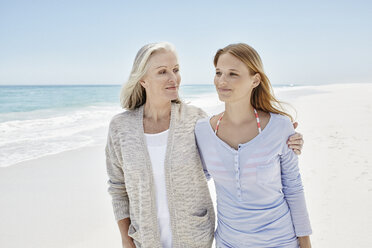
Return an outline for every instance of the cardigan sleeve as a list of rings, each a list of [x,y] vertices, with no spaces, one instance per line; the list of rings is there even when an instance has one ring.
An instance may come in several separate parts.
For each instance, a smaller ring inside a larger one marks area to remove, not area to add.
[[[200,148],[201,144],[199,143],[204,139],[203,134],[202,128],[203,122],[207,118],[202,119],[198,120],[195,126],[195,138],[199,154],[205,176],[208,181],[211,179],[211,176],[208,171],[203,154]]]
[[[200,157],[203,169],[204,174],[208,182],[211,178],[211,175],[210,175],[206,166],[205,161],[203,155],[200,150],[198,145],[198,150]]]
[[[306,205],[303,187],[298,165],[298,158],[296,154],[287,146],[286,142],[283,142],[282,152],[280,156],[281,172],[283,191],[286,202],[287,201],[290,211],[295,231],[297,237],[306,236],[310,235],[312,231]],[[284,126],[282,130],[285,135],[284,140],[286,141],[290,135],[294,134],[294,130],[292,124],[288,118],[288,123]]]
[[[116,150],[115,143],[113,137],[113,132],[110,123],[110,126],[107,140],[107,144],[105,149],[106,157],[106,163],[107,173],[109,178],[108,183],[108,191],[112,198],[112,204],[115,217],[116,221],[130,217],[129,216],[129,201],[128,196],[125,185],[124,174],[122,167],[122,163],[120,159]]]

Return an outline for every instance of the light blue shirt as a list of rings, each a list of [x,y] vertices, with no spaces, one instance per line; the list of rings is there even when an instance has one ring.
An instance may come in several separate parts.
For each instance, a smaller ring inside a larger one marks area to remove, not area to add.
[[[202,119],[197,122],[195,129],[196,138],[205,173],[208,179],[212,177],[215,183],[217,198],[217,209],[218,225],[215,235],[217,247],[248,247],[252,248],[277,247],[298,247],[297,237],[310,235],[312,232],[306,206],[301,177],[299,172],[297,155],[287,146],[286,142],[289,136],[294,134],[293,126],[289,118],[281,115],[270,113],[270,120],[262,132],[247,143],[239,145],[237,151],[215,135],[208,118]]]

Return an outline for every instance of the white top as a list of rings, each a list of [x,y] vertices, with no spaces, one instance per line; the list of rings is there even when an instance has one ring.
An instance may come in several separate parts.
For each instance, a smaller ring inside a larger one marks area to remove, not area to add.
[[[172,248],[172,238],[170,222],[170,218],[168,206],[167,201],[167,195],[165,181],[164,166],[164,162],[166,153],[168,134],[169,129],[160,133],[154,134],[145,134],[147,145],[148,150],[151,161],[154,178],[156,193],[157,216],[160,232],[161,243],[163,248]]]

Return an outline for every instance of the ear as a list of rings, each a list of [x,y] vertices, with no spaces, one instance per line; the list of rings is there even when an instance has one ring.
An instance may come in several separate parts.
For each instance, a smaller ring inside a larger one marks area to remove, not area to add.
[[[253,82],[253,88],[255,88],[260,84],[261,80],[261,75],[258,73],[256,73],[253,77],[254,81]]]
[[[140,80],[139,83],[143,86],[141,87],[147,88],[147,84],[144,80]]]

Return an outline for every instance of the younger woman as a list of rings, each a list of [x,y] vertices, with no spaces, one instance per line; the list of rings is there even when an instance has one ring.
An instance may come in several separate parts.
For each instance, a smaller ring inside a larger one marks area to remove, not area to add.
[[[219,50],[215,56],[214,61],[216,72],[214,83],[220,100],[225,102],[225,112],[211,118],[205,118],[197,122],[195,129],[197,142],[206,175],[212,177],[215,183],[217,196],[218,225],[215,235],[216,247],[278,247],[293,248],[297,247],[306,248],[310,247],[309,236],[312,232],[306,207],[302,183],[298,167],[298,160],[296,155],[286,144],[288,137],[294,133],[290,115],[278,109],[279,102],[274,98],[269,80],[263,70],[261,59],[255,50],[246,44],[233,44]]]

